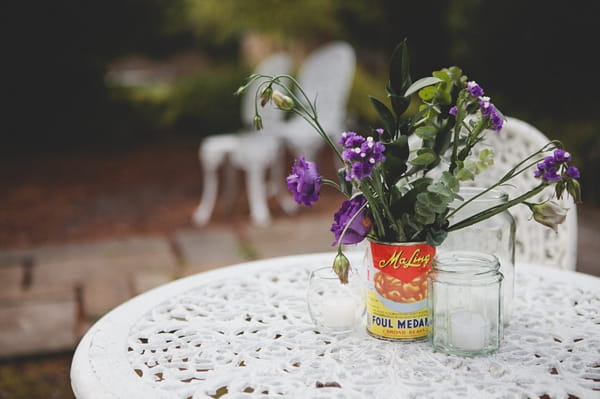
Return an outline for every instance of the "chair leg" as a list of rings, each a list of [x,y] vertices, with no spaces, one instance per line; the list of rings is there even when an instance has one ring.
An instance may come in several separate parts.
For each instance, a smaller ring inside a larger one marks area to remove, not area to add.
[[[298,213],[299,208],[298,204],[294,201],[290,193],[286,192],[282,193],[280,193],[278,197],[279,204],[286,214],[291,215]]]
[[[265,172],[264,168],[260,168],[255,166],[246,170],[247,188],[251,217],[255,225],[263,226],[267,225],[271,220],[267,202],[267,189],[264,177]]]
[[[208,167],[205,164],[204,173],[204,186],[201,200],[193,215],[193,219],[194,223],[200,226],[206,225],[210,219],[214,208],[218,189],[218,179],[217,174],[218,168],[212,167]]]
[[[225,184],[224,191],[224,201],[225,209],[230,213],[233,209],[237,196],[238,192],[237,179],[237,168],[235,168],[233,164],[226,162],[226,167],[224,173]]]

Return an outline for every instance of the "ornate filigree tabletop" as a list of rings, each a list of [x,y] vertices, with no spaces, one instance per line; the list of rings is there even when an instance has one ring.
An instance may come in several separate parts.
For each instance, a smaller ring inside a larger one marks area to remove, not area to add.
[[[305,295],[309,269],[331,262],[334,254],[313,254],[270,259],[216,270],[173,282],[135,298],[112,311],[92,327],[80,343],[74,357],[71,380],[77,398],[237,398],[251,397],[278,398],[348,398],[487,397],[512,398],[549,396],[556,399],[574,396],[582,398],[600,397],[600,279],[578,273],[529,265],[517,265],[515,311],[499,352],[488,357],[462,358],[433,352],[427,341],[407,343],[382,341],[372,338],[361,328],[349,334],[333,335],[315,328],[307,312]]]

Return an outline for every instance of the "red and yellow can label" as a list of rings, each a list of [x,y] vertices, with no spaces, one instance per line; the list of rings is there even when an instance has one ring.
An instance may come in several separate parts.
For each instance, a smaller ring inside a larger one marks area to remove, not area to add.
[[[379,337],[390,339],[415,339],[427,336],[429,326],[427,306],[427,275],[430,270],[436,249],[426,243],[381,243],[370,240],[368,252],[367,277],[369,281],[369,291],[367,297],[367,329],[370,334]]]

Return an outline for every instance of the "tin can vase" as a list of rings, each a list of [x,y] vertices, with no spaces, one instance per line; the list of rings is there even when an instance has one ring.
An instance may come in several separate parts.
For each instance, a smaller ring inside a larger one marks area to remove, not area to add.
[[[369,240],[369,244],[366,250],[366,267],[367,293],[366,297],[367,331],[370,335],[380,339],[399,341],[421,340],[427,337],[429,325],[427,303],[427,276],[431,268],[436,248],[424,242],[410,243],[388,243]]]

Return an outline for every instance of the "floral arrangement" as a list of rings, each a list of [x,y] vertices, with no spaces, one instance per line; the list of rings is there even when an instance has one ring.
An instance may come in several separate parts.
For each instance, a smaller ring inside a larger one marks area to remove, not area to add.
[[[265,106],[269,101],[282,110],[292,112],[304,118],[324,140],[344,166],[338,172],[338,182],[321,176],[315,163],[302,157],[294,161],[291,173],[287,178],[287,185],[297,203],[310,207],[318,200],[322,184],[333,186],[347,197],[335,214],[332,229],[338,251],[333,267],[342,282],[346,281],[349,263],[342,251],[342,245],[359,243],[367,237],[383,242],[410,242],[425,241],[434,246],[441,244],[449,232],[480,222],[518,204],[524,204],[532,210],[534,220],[555,229],[565,219],[566,211],[553,201],[534,203],[527,201],[552,184],[557,199],[567,192],[578,201],[580,196],[579,170],[570,164],[572,158],[559,141],[552,141],[518,163],[494,184],[477,196],[465,202],[460,196],[461,182],[474,179],[493,165],[493,150],[487,147],[474,154],[474,146],[489,134],[500,134],[505,119],[478,83],[467,78],[461,69],[455,66],[435,71],[429,76],[413,81],[410,75],[406,39],[395,48],[390,63],[389,83],[386,88],[390,106],[373,97],[369,97],[380,118],[382,125],[362,134],[350,131],[344,133],[336,144],[320,125],[317,110],[317,99],[311,100],[294,78],[288,75],[270,76],[255,74],[249,77],[247,83],[238,89],[238,95],[257,81],[255,127],[263,127],[258,105]],[[499,206],[493,207],[450,225],[450,218],[461,208],[486,192],[506,183],[521,173],[530,172],[535,167],[534,173],[540,184]],[[409,139],[413,134],[420,138],[418,148],[410,148]],[[434,179],[427,174],[435,168],[444,170]],[[454,209],[450,206],[456,199],[464,202]]]

